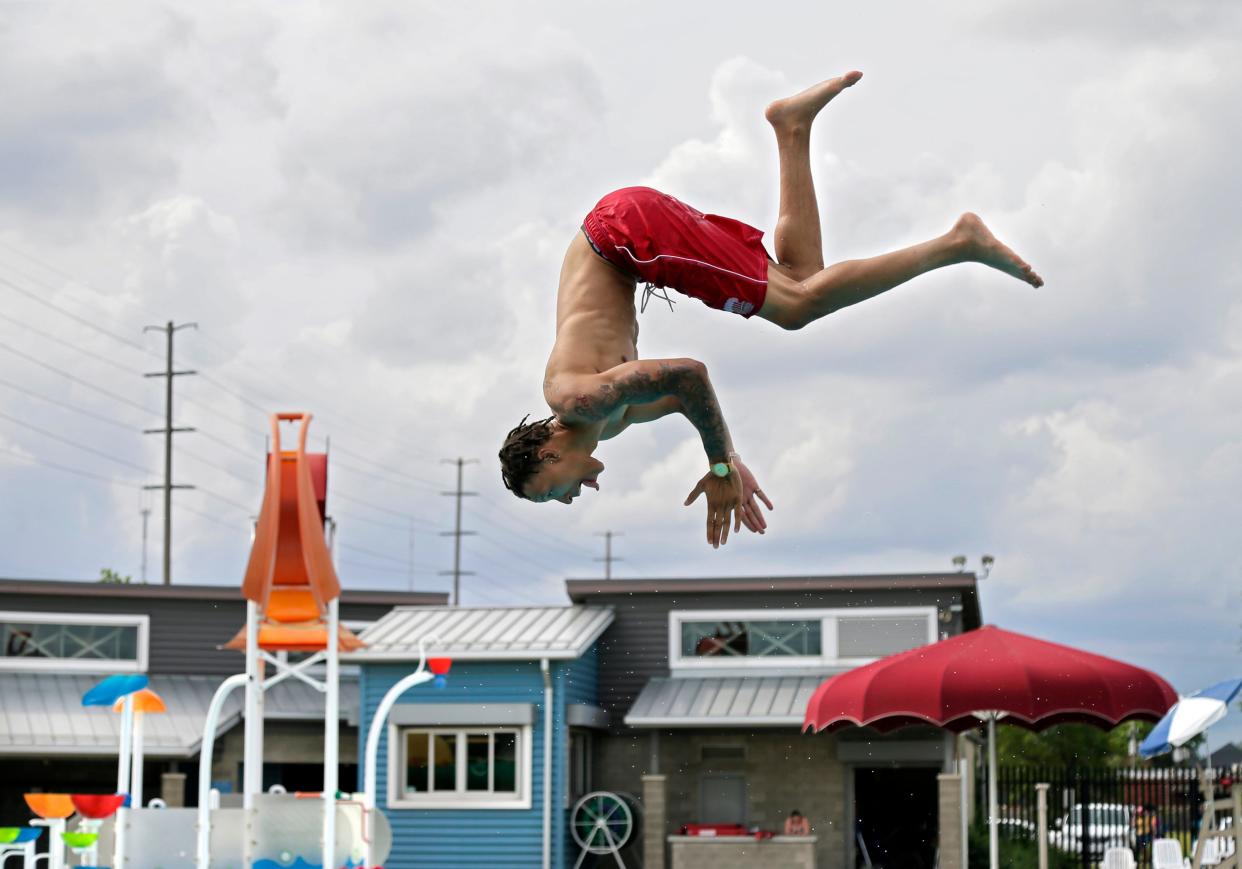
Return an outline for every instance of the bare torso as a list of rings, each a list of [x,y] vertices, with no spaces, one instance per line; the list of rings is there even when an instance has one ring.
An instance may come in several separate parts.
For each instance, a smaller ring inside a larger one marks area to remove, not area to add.
[[[555,342],[546,367],[544,386],[545,397],[551,402],[553,389],[558,379],[568,375],[597,374],[637,358],[638,326],[635,305],[636,281],[607,263],[593,251],[580,231],[569,246],[561,271],[557,301]],[[618,408],[615,415],[619,418],[625,408]]]

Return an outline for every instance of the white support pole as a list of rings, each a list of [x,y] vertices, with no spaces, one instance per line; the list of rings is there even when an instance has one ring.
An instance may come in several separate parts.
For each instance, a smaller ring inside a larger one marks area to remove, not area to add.
[[[134,716],[134,703],[132,694],[123,698],[120,740],[118,756],[117,781],[116,794],[129,793],[132,737]]]
[[[998,798],[996,746],[996,727],[997,715],[993,713],[988,716],[988,761],[989,765],[988,780],[989,834],[989,857],[991,869],[999,869],[998,814]]]
[[[364,806],[363,869],[374,869],[373,854],[373,843],[375,836],[374,816],[377,809],[377,770],[379,745],[392,707],[404,693],[418,685],[432,680],[433,676],[426,668],[426,646],[439,641],[434,637],[425,637],[420,642],[420,661],[417,669],[400,680],[388,690],[377,707],[370,721],[364,750],[363,797]]]
[[[338,787],[339,729],[339,600],[334,598],[328,603],[328,630],[326,656],[326,688],[324,746],[322,869],[335,869],[336,820],[336,794]]]
[[[131,784],[129,790],[132,808],[141,808],[143,804],[143,780],[145,755],[144,744],[144,727],[145,713],[135,711],[132,731]]]
[[[243,807],[250,810],[253,806],[254,796],[262,791],[263,672],[258,646],[259,615],[257,603],[247,600],[246,646],[245,673],[247,677],[244,712]]]
[[[65,820],[61,818],[35,818],[30,821],[30,826],[39,826],[48,828],[48,849],[45,854],[36,856],[35,860],[45,859],[47,869],[64,869],[65,864],[64,855],[65,845],[61,834],[65,831]]]
[[[249,867],[253,861],[253,850],[257,834],[255,811],[255,797],[262,792],[264,703],[263,692],[264,665],[259,654],[258,640],[260,617],[258,604],[247,600],[246,647],[246,680],[243,769],[243,866]]]
[[[130,785],[132,756],[131,752],[134,726],[134,694],[128,694],[123,701],[117,781],[117,793],[128,793]],[[122,807],[117,809],[113,819],[114,828],[113,841],[114,848],[112,864],[115,869],[125,869],[125,837],[128,810]]]
[[[225,700],[234,689],[249,682],[245,673],[231,676],[218,687],[210,703],[204,725],[203,735],[200,748],[196,836],[196,869],[208,869],[210,861],[210,814],[212,807],[211,775],[215,737]],[[49,867],[49,869],[60,869],[60,867]]]

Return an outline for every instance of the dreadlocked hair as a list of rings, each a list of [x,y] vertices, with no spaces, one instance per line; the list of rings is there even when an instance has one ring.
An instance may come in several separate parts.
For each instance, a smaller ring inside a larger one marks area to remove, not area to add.
[[[541,446],[551,437],[554,416],[527,424],[528,413],[518,425],[508,433],[499,452],[503,484],[519,498],[525,498],[523,491],[524,485],[536,471],[541,461],[538,454]]]

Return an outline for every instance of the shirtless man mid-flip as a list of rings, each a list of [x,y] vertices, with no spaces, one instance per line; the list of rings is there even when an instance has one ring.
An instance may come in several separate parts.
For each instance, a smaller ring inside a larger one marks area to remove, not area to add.
[[[886,291],[931,270],[956,263],[981,263],[1038,287],[1044,282],[1025,261],[996,239],[976,214],[963,214],[946,234],[899,251],[824,267],[818,207],[812,181],[809,142],[813,119],[828,102],[862,78],[856,70],[770,104],[764,113],[776,134],[780,171],[779,213],[774,236],[775,261],[765,253],[761,231],[734,220],[701,212],[650,188],[628,188],[606,195],[587,216],[565,255],[558,292],[556,340],[547,364],[543,389],[553,416],[533,423],[524,421],[508,433],[500,453],[504,483],[515,494],[530,501],[571,503],[585,486],[596,490],[605,465],[592,455],[600,441],[614,437],[630,425],[681,412],[700,433],[709,469],[687,497],[686,506],[707,495],[707,542],[714,547],[726,543],[731,525],[762,533],[767,525],[755,498],[772,505],[736,452],[704,363],[690,358],[638,359],[635,300],[637,284],[672,288],[716,308],[745,317],[755,315],[791,331]]]

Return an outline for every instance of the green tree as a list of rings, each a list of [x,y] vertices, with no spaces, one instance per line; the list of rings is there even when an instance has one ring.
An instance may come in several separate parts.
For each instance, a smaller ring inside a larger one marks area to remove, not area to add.
[[[1084,724],[1067,724],[1054,726],[1037,733],[1012,725],[1006,725],[1002,720],[997,729],[997,758],[1000,766],[1122,766],[1130,763],[1129,746],[1132,730],[1130,724],[1123,724],[1111,731]]]
[[[102,568],[100,572],[99,583],[112,584],[130,584],[132,580],[132,576],[128,575],[122,575],[110,568]]]

